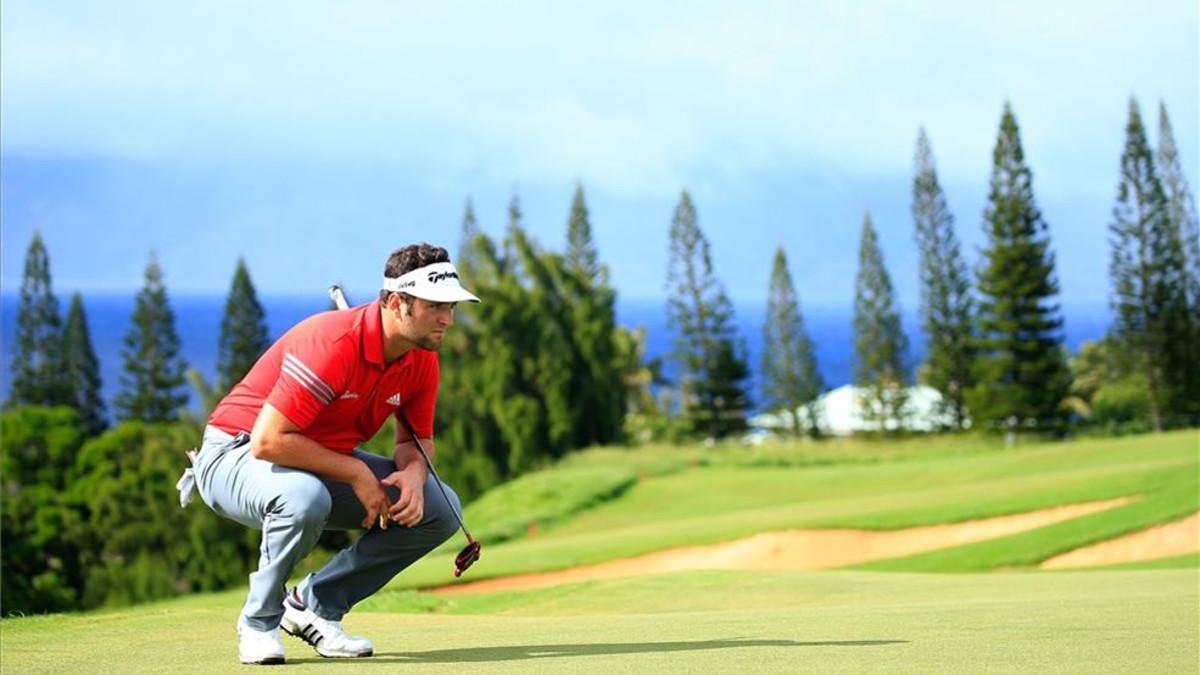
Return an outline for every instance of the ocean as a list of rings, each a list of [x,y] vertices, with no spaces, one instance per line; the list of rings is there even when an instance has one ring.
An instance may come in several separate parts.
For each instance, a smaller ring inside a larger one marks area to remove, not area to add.
[[[93,344],[101,364],[102,392],[109,403],[120,388],[122,339],[129,328],[135,294],[97,293],[83,297]],[[180,294],[170,296],[185,361],[211,381],[215,376],[220,324],[224,309],[225,296]],[[840,308],[802,308],[806,327],[816,346],[818,366],[829,388],[849,383],[853,348],[852,307]],[[666,355],[671,350],[671,335],[667,328],[665,300],[618,300],[618,323],[629,328],[645,326],[647,336],[646,355],[648,359]],[[271,337],[276,338],[304,317],[327,309],[329,302],[319,291],[311,296],[261,296]],[[758,400],[757,375],[762,349],[762,333],[766,306],[742,303],[734,307],[739,336],[745,341],[752,375],[752,398]],[[1106,308],[1084,308],[1064,313],[1066,346],[1074,353],[1082,342],[1103,337],[1110,319]],[[10,383],[18,294],[7,291],[0,295],[0,316],[3,342],[0,346],[0,400],[7,400]],[[922,341],[915,312],[907,312],[902,319],[910,343],[909,360],[914,366],[923,360]],[[70,298],[58,297],[64,315]],[[198,405],[195,395],[191,395],[193,407]]]

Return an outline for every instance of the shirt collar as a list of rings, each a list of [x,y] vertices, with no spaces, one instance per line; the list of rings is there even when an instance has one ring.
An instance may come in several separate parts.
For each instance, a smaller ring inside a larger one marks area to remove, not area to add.
[[[381,302],[377,299],[365,307],[365,313],[362,319],[362,350],[365,360],[376,365],[381,369],[385,368],[383,352],[383,336],[381,314]]]

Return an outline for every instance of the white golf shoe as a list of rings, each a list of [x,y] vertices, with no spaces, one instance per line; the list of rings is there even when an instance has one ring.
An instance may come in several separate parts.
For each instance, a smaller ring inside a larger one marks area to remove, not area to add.
[[[239,658],[242,664],[257,664],[261,665],[278,664],[283,664],[285,660],[284,648],[281,642],[278,628],[267,631],[260,631],[253,628],[239,619],[237,630],[239,638]]]
[[[330,658],[368,657],[373,655],[373,643],[365,637],[347,635],[339,622],[323,619],[305,606],[294,593],[289,593],[284,603],[284,611],[281,626],[285,632],[301,639],[313,646],[319,655]]]

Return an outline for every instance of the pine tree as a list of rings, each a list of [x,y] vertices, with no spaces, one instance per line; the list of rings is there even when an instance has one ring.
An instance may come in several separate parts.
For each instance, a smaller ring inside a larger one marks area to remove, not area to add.
[[[684,413],[695,431],[711,439],[717,439],[744,429],[750,402],[743,383],[750,376],[745,361],[745,348],[737,338],[733,321],[733,307],[713,272],[708,242],[698,226],[695,207],[686,189],[675,211],[670,232],[670,257],[668,275],[668,324],[676,333],[673,357],[677,366]]]
[[[515,191],[510,200],[507,210],[508,218],[508,222],[506,230],[506,235],[502,243],[505,259],[511,263],[515,263],[518,258],[516,250],[516,233],[522,230],[521,224],[523,215],[518,196]]]
[[[523,472],[547,456],[557,456],[567,446],[571,417],[561,394],[570,376],[569,367],[563,367],[562,358],[565,346],[554,327],[546,325],[545,318],[563,310],[544,297],[537,301],[532,298],[530,275],[537,271],[536,256],[524,232],[518,196],[514,194],[508,206],[508,222],[500,253],[484,264],[492,270],[485,276],[494,284],[488,289],[487,301],[475,308],[479,322],[478,363],[475,374],[488,406],[488,413],[498,432],[499,442],[489,444],[504,477]],[[546,368],[546,360],[555,362]]]
[[[1188,299],[1194,316],[1200,313],[1200,230],[1193,196],[1183,172],[1172,128],[1165,105],[1160,102],[1160,134],[1156,165],[1166,197],[1169,217],[1179,234],[1187,261]]]
[[[456,267],[463,278],[475,280],[477,274],[477,267],[476,238],[481,234],[479,229],[471,198],[467,198],[465,206],[458,252],[454,258]]]
[[[591,373],[583,357],[577,337],[576,313],[567,284],[566,262],[562,255],[544,251],[519,226],[510,229],[510,237],[518,258],[524,289],[522,300],[528,307],[549,309],[544,313],[523,311],[521,315],[525,325],[521,337],[512,334],[509,340],[520,343],[523,350],[521,379],[526,385],[521,389],[534,397],[541,408],[538,453],[558,457],[583,443],[583,430],[594,423],[593,411],[588,408],[585,397],[592,393],[579,386],[581,381],[589,381]]]
[[[442,364],[435,432],[445,443],[447,456],[442,469],[466,499],[479,494],[508,476],[509,447],[493,415],[495,395],[506,387],[507,382],[493,381],[491,367],[485,363],[489,356],[500,356],[499,349],[511,349],[504,343],[505,337],[488,327],[486,322],[494,316],[504,316],[503,307],[498,315],[491,313],[491,306],[507,302],[495,292],[502,264],[493,241],[479,231],[472,204],[468,198],[465,209],[460,247],[454,262],[465,283],[485,300],[481,305],[459,306],[454,328],[447,333],[439,353]],[[493,341],[499,345],[497,350],[492,348]]]
[[[593,286],[598,287],[607,284],[607,271],[598,263],[598,254],[593,241],[588,209],[585,200],[582,185],[577,182],[573,197],[568,221],[567,242],[567,261],[572,270],[590,281]]]
[[[880,431],[886,430],[891,419],[902,427],[909,375],[905,362],[908,343],[903,331],[891,281],[886,269],[869,212],[864,215],[859,254],[859,267],[855,288],[854,331],[855,339],[854,384],[864,392],[860,404],[864,419],[876,422]]]
[[[52,288],[48,254],[39,232],[35,232],[26,254],[17,318],[16,352],[13,356],[10,404],[52,406],[72,403],[63,376],[62,347],[62,329],[58,302]]]
[[[625,409],[621,372],[618,367],[617,332],[623,330],[616,325],[616,291],[608,284],[608,268],[601,263],[592,235],[592,228],[582,186],[577,183],[574,193],[567,228],[568,245],[561,276],[555,280],[571,321],[570,335],[575,354],[574,377],[571,382],[572,397],[580,411],[574,446],[612,443],[620,439]]]
[[[1060,428],[1063,416],[1060,404],[1068,394],[1070,383],[1062,344],[1060,307],[1052,301],[1058,290],[1047,225],[1035,204],[1031,171],[1026,165],[1015,118],[1006,102],[994,151],[988,203],[984,215],[986,245],[978,274],[979,301],[977,355],[973,371],[977,382],[968,395],[968,404],[975,426],[985,428],[1018,425],[1043,429]]]
[[[1112,247],[1110,276],[1113,287],[1113,305],[1117,315],[1115,332],[1136,369],[1147,378],[1151,425],[1157,432],[1163,428],[1164,418],[1171,411],[1176,378],[1173,374],[1187,368],[1176,360],[1180,353],[1173,342],[1186,339],[1187,313],[1185,261],[1177,230],[1173,228],[1166,197],[1156,174],[1153,155],[1147,139],[1136,101],[1131,100],[1117,193],[1110,228]]]
[[[270,345],[264,310],[260,303],[243,259],[239,257],[225,306],[221,327],[217,367],[217,389],[223,393],[227,392],[242,379]]]
[[[806,330],[784,251],[781,245],[775,253],[769,286],[767,313],[765,324],[761,372],[763,401],[768,410],[786,410],[791,419],[791,428],[796,435],[807,433],[815,437],[819,434],[817,399],[826,387],[817,368],[814,345]]]
[[[924,383],[941,392],[943,409],[951,414],[955,428],[962,429],[966,421],[966,393],[972,384],[971,369],[973,358],[972,302],[969,277],[954,230],[954,220],[938,180],[932,151],[923,127],[919,132],[916,152],[912,210],[920,259],[920,311],[926,343],[927,362],[922,370]]]
[[[132,419],[148,422],[170,421],[176,419],[180,408],[187,403],[187,393],[184,389],[186,365],[179,354],[180,342],[163,280],[162,270],[152,254],[144,276],[144,286],[136,297],[131,326],[124,339],[124,374],[121,379],[122,389],[114,401],[119,420]]]
[[[64,362],[64,373],[70,393],[71,405],[77,410],[80,420],[89,436],[99,435],[107,426],[105,404],[101,395],[101,380],[99,364],[92,343],[82,299],[79,293],[74,293],[71,299],[64,330],[62,355]]]
[[[1170,121],[1164,104],[1160,103],[1160,134],[1156,165],[1167,200],[1167,212],[1171,227],[1183,250],[1187,295],[1186,324],[1180,328],[1188,334],[1185,338],[1176,340],[1172,346],[1180,352],[1174,359],[1182,364],[1177,372],[1172,373],[1178,401],[1175,407],[1179,414],[1189,416],[1192,424],[1200,424],[1200,229],[1192,193],[1183,172]]]

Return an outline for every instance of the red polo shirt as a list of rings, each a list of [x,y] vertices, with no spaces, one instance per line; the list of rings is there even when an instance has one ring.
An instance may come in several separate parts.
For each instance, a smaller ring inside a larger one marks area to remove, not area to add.
[[[218,404],[208,423],[228,433],[251,430],[265,401],[271,404],[312,439],[330,449],[347,454],[364,441],[374,436],[389,415],[401,410],[420,437],[431,438],[439,371],[437,352],[413,349],[389,365],[384,364],[380,302],[375,302],[348,310],[323,312],[303,320],[287,332],[264,353],[242,381]]]

